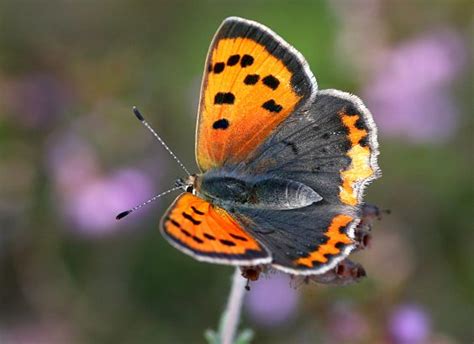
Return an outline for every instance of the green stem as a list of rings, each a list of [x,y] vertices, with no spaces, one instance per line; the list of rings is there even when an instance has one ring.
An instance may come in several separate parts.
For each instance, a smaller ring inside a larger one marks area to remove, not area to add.
[[[232,280],[232,285],[224,315],[221,334],[221,338],[222,344],[233,344],[236,332],[239,324],[242,305],[245,292],[245,287],[246,281],[241,275],[240,269],[236,267]]]

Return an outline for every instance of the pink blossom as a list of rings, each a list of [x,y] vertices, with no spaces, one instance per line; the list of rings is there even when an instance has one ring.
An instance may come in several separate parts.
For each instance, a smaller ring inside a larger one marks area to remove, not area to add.
[[[264,277],[251,284],[251,288],[246,299],[246,309],[253,320],[260,325],[270,327],[281,325],[290,319],[295,314],[297,309],[299,296],[298,291],[290,287],[288,275],[280,274],[275,274],[266,278]]]

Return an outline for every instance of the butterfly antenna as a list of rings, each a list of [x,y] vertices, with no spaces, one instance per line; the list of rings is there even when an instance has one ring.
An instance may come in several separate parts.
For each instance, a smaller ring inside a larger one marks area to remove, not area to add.
[[[122,212],[117,215],[115,219],[119,220],[123,218],[141,208],[149,204],[159,198],[172,192],[182,189],[182,186],[177,186],[159,194],[153,197],[145,202],[130,209]]]
[[[174,159],[178,164],[187,174],[189,176],[191,175],[187,168],[184,165],[161,138],[155,131],[148,123],[140,112],[136,106],[133,106],[133,111],[135,115],[141,122],[155,137],[163,146]]]

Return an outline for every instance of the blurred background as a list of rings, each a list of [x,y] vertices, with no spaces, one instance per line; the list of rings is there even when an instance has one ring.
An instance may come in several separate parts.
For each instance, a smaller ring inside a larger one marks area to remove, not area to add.
[[[290,287],[287,276],[276,274],[253,283],[245,303],[243,325],[256,331],[255,343],[349,343],[440,344],[471,343],[474,337],[473,137],[473,69],[471,56],[474,6],[471,0],[251,1],[138,1],[134,0],[72,1],[0,0],[0,344],[104,343],[202,343],[205,328],[215,328],[226,301],[232,268],[196,262],[165,243],[158,231],[158,220],[175,196],[166,197],[117,223],[115,214],[169,188],[183,172],[131,114],[131,105],[138,107],[189,168],[196,171],[194,159],[194,131],[201,76],[208,45],[222,19],[233,14],[262,22],[280,34],[306,57],[322,88],[337,88],[360,95],[374,115],[379,128],[383,177],[368,188],[366,200],[392,212],[374,225],[372,248],[353,256],[366,267],[368,278],[353,286],[327,287],[313,284],[295,289]]]

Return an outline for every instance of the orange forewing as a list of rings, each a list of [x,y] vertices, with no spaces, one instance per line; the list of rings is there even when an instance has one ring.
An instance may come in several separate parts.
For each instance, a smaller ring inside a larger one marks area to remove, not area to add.
[[[197,155],[198,163],[202,170],[207,170],[213,167],[222,165],[227,162],[231,163],[243,161],[256,146],[264,140],[274,128],[286,118],[294,109],[300,98],[291,88],[290,82],[292,74],[283,63],[266,51],[265,47],[248,38],[221,39],[211,52],[210,65],[214,66],[218,63],[226,63],[224,70],[218,74],[213,71],[209,72],[204,88],[197,134]],[[252,65],[243,68],[240,63],[228,67],[227,62],[232,55],[245,56],[251,56],[254,60]],[[233,96],[233,104],[223,103],[215,103],[215,99],[218,94],[228,94]],[[214,129],[214,123],[220,120],[226,120],[230,126],[226,129]],[[278,81],[278,87],[274,89],[264,84],[262,80],[274,80],[273,87]],[[262,105],[267,102],[274,107],[269,107],[274,111],[266,110]]]
[[[199,259],[208,260],[217,262],[221,260],[228,263],[234,260],[237,265],[242,260],[242,264],[253,263],[258,263],[269,260],[266,250],[254,239],[224,210],[190,193],[184,193],[178,197],[165,216],[162,225],[163,234],[176,246]]]
[[[260,145],[279,124],[293,112],[303,98],[310,96],[316,88],[314,78],[309,70],[305,69],[306,64],[296,52],[274,34],[249,21],[232,23],[242,30],[242,37],[225,37],[226,28],[231,32],[236,29],[231,27],[225,22],[213,41],[209,53],[201,93],[201,100],[197,126],[196,151],[197,162],[202,171],[227,164],[238,163],[246,160],[254,149]],[[268,40],[272,40],[276,48],[269,48]]]

